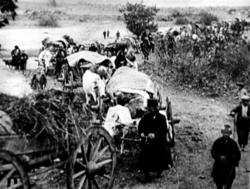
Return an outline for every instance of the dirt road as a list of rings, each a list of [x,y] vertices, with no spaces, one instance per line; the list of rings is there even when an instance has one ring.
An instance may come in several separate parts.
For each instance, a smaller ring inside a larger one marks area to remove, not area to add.
[[[141,184],[133,177],[126,181],[126,183],[115,186],[114,188],[121,188],[142,189],[156,188],[173,189],[198,189],[202,188],[211,189],[215,188],[214,184],[210,176],[213,162],[210,154],[210,150],[213,142],[216,138],[220,136],[220,130],[226,122],[232,125],[232,119],[226,116],[231,108],[227,104],[220,101],[201,97],[189,91],[183,91],[177,90],[169,84],[162,85],[162,91],[165,96],[169,96],[172,101],[172,104],[175,115],[181,119],[181,123],[176,128],[177,136],[176,149],[175,147],[176,154],[175,163],[176,167],[176,171],[174,170],[166,171],[161,179],[155,179],[151,184]],[[239,168],[237,170],[237,175],[234,183],[233,188],[238,189],[249,189],[250,174],[246,172],[250,167],[250,147],[248,151],[243,153]],[[140,175],[135,173],[134,173],[136,175]]]

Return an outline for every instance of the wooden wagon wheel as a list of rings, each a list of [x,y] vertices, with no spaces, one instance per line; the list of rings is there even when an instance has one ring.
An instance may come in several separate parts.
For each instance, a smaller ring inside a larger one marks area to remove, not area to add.
[[[22,189],[30,189],[30,185],[28,176],[23,167],[22,164],[21,160],[13,154],[9,152],[5,151],[0,151],[0,189],[17,189],[15,188]]]
[[[87,129],[86,133],[88,137],[84,136],[81,140],[78,146],[73,155],[72,162],[72,168],[67,171],[69,172],[68,179],[68,189],[111,189],[113,185],[114,179],[114,171],[116,164],[116,153],[115,148],[113,145],[112,138],[107,131],[103,128],[99,126],[94,126]]]

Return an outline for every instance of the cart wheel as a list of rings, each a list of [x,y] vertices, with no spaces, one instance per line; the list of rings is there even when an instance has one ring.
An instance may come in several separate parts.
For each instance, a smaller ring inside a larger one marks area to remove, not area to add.
[[[9,152],[5,151],[0,151],[0,189],[30,189],[30,185],[28,176],[23,167],[22,164],[21,160],[13,154]]]
[[[72,167],[68,170],[70,174],[68,177],[68,188],[71,189],[111,189],[113,185],[114,179],[114,171],[116,164],[116,153],[115,148],[112,141],[112,138],[107,131],[103,128],[99,126],[94,126],[87,129],[86,133],[88,137],[84,136],[81,140],[78,146],[73,155],[72,162]]]

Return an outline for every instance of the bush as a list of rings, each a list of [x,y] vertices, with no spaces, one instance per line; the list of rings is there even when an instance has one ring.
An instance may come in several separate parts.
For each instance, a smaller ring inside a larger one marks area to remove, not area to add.
[[[155,22],[156,15],[158,12],[160,10],[155,7],[157,6],[151,7],[149,7],[143,4],[143,2],[139,3],[133,4],[132,3],[128,3],[120,8],[120,14],[121,12],[124,18],[124,21],[126,25],[128,30],[129,30],[139,38],[140,35],[147,29],[151,32],[156,32],[158,28],[158,26]]]
[[[205,12],[201,12],[203,13],[200,13],[200,18],[199,22],[202,24],[208,25],[212,25],[210,24],[214,21],[218,21],[218,17],[210,13]]]
[[[175,24],[178,25],[184,25],[189,23],[189,20],[187,18],[183,17],[180,17],[176,19]]]
[[[58,23],[57,19],[54,15],[50,14],[46,14],[42,16],[39,18],[39,26],[46,27],[57,27],[59,26]]]

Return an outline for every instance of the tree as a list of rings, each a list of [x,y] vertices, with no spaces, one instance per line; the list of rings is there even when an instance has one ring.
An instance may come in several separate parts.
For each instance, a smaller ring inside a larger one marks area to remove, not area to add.
[[[1,10],[0,19],[0,28],[6,26],[8,23],[9,25],[8,16],[9,15],[11,16],[14,21],[15,19],[15,18],[17,14],[16,15],[16,10],[18,7],[16,4],[17,0],[0,0],[0,12]]]
[[[142,3],[131,4],[133,3],[128,3],[119,10],[123,15],[124,17],[124,21],[127,26],[128,31],[129,30],[139,38],[140,35],[147,29],[152,32],[153,32],[157,31],[158,27],[156,23],[154,22],[156,14],[160,10],[155,7],[147,7],[141,2]]]

